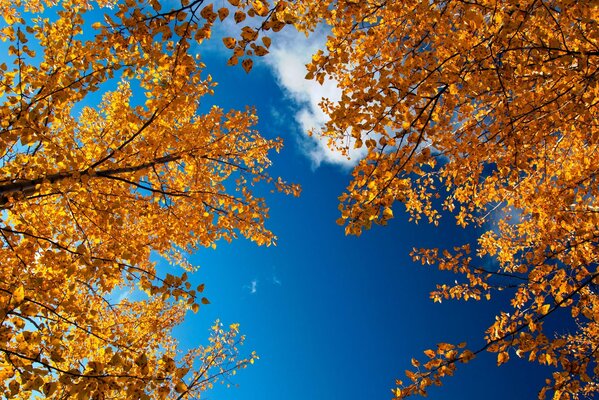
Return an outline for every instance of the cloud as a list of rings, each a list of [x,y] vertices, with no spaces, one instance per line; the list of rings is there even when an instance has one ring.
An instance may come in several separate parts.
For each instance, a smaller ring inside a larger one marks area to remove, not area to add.
[[[270,50],[270,54],[264,58],[264,61],[274,74],[280,87],[296,107],[295,120],[302,134],[299,141],[302,150],[312,161],[314,168],[318,167],[322,162],[348,167],[354,166],[367,153],[365,148],[353,149],[353,139],[348,143],[349,151],[349,157],[329,148],[326,139],[308,136],[308,132],[314,129],[316,133],[329,119],[318,105],[324,97],[335,102],[341,98],[341,90],[333,80],[327,80],[321,85],[315,81],[303,79],[307,72],[305,66],[311,59],[311,55],[324,46],[326,41],[327,31],[323,28],[319,28],[307,39],[303,33],[287,30],[278,33]]]
[[[261,281],[267,288],[269,285],[276,286],[282,286],[282,282],[280,278],[276,275],[276,267],[273,265],[271,274],[269,274],[264,271],[258,274],[258,276],[250,281],[249,284],[243,286],[243,289],[248,290],[249,294],[253,294],[257,293],[258,287]]]
[[[251,281],[249,285],[244,286],[244,288],[248,289],[250,294],[255,294],[257,291],[258,281],[259,280],[255,279]]]
[[[337,143],[347,145],[349,155],[344,155],[339,151],[333,150],[327,145],[328,140],[317,135],[323,125],[327,122],[328,118],[318,105],[324,97],[335,103],[341,99],[341,90],[333,80],[326,80],[322,85],[312,80],[303,79],[307,73],[306,66],[310,61],[312,56],[318,49],[325,48],[326,38],[329,31],[321,26],[307,38],[304,34],[289,27],[274,35],[269,52],[265,57],[254,58],[254,61],[270,69],[281,89],[293,105],[295,121],[299,132],[298,141],[301,150],[312,162],[313,169],[324,163],[338,165],[345,168],[351,168],[366,155],[367,151],[365,147],[358,149],[353,148],[355,139],[349,138]],[[231,51],[224,48],[221,41],[223,37],[239,37],[239,26],[229,18],[214,27],[212,39],[202,44],[202,50],[224,54],[227,58],[231,55]],[[271,107],[271,117],[277,122],[288,125],[283,112]],[[316,133],[313,137],[307,133],[312,130]],[[251,25],[249,17],[243,23]]]

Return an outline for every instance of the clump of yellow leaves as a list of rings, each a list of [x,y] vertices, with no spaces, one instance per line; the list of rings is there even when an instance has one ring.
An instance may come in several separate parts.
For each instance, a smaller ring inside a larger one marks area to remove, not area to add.
[[[424,218],[437,225],[442,210],[453,213],[459,226],[477,226],[483,232],[476,242],[446,250],[432,249],[414,250],[414,259],[464,276],[454,285],[441,285],[431,295],[433,299],[490,299],[495,289],[512,292],[512,309],[499,315],[486,334],[486,347],[479,349],[497,353],[499,365],[516,355],[557,369],[539,395],[542,399],[550,392],[554,399],[574,399],[599,393],[599,132],[599,9],[596,2],[572,0],[521,1],[375,0],[292,1],[274,1],[270,8],[277,18],[306,32],[322,21],[331,28],[326,47],[314,55],[306,77],[321,82],[330,78],[337,82],[342,94],[338,103],[324,101],[321,106],[330,118],[321,134],[332,143],[347,143],[350,135],[357,147],[365,146],[369,153],[354,169],[352,182],[340,199],[341,219],[348,234],[358,235],[374,223],[384,224],[392,217],[391,208],[395,202],[402,202],[413,221]],[[427,353],[431,359],[408,376],[410,382],[393,390],[397,398],[425,393],[428,386],[453,373],[456,363],[470,360],[474,353],[459,352],[444,345]],[[555,316],[576,329],[546,333],[544,321]],[[264,20],[275,21],[270,13]]]
[[[212,24],[227,13],[213,11],[201,1],[188,1],[164,10],[160,1],[88,2],[84,0],[44,1],[1,0],[0,38],[9,52],[0,65],[0,389],[2,398],[27,398],[41,395],[52,398],[124,398],[147,399],[199,397],[201,392],[256,358],[239,359],[237,347],[242,341],[236,325],[227,330],[216,324],[210,344],[180,356],[171,332],[189,310],[196,311],[209,300],[201,296],[203,285],[192,289],[186,272],[179,276],[159,274],[150,255],[155,254],[188,270],[193,269],[185,260],[186,251],[243,236],[265,246],[273,242],[274,235],[263,226],[268,211],[262,199],[252,194],[251,186],[260,181],[269,182],[284,192],[297,193],[298,188],[270,178],[265,170],[270,164],[267,152],[280,149],[281,141],[265,139],[252,129],[257,120],[252,110],[225,112],[215,106],[202,115],[198,113],[200,97],[212,93],[214,85],[209,75],[202,75],[203,65],[190,47],[209,37]],[[131,295],[118,300],[120,292]],[[101,99],[91,93],[102,91]]]

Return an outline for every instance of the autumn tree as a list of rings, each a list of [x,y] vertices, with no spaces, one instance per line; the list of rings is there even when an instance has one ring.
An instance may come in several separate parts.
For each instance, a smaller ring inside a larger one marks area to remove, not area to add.
[[[157,258],[190,271],[194,268],[184,259],[187,252],[241,235],[260,244],[269,245],[275,237],[263,226],[268,211],[262,199],[252,193],[252,186],[264,181],[286,192],[297,192],[297,188],[271,178],[264,170],[269,166],[268,151],[280,149],[281,141],[264,139],[253,128],[257,120],[252,110],[226,112],[216,106],[199,113],[200,100],[212,93],[214,85],[197,54],[197,45],[210,36],[213,23],[226,16],[226,10],[216,11],[202,0],[163,4],[157,1],[1,0],[0,38],[5,55],[0,66],[0,394],[5,398],[27,398],[38,395],[53,398],[197,398],[207,388],[255,359],[239,357],[237,347],[243,340],[234,324],[228,330],[216,322],[209,344],[180,355],[171,332],[187,312],[209,302],[201,294],[204,285],[192,289],[186,273],[157,269]],[[129,297],[117,298],[124,291]]]
[[[511,308],[500,314],[485,333],[486,346],[470,350],[451,344],[441,344],[434,350],[426,350],[427,362],[413,361],[414,371],[407,371],[407,384],[399,380],[394,391],[396,398],[425,393],[428,386],[453,373],[459,363],[468,361],[484,349],[496,353],[498,365],[516,356],[556,368],[538,397],[551,393],[554,399],[590,398],[599,392],[599,208],[598,187],[599,113],[599,6],[596,1],[559,0],[479,1],[444,0],[347,0],[276,2],[257,1],[241,6],[246,12],[265,16],[234,46],[233,63],[258,38],[287,24],[309,33],[319,22],[330,26],[326,47],[315,53],[308,67],[307,79],[333,79],[342,91],[340,102],[324,100],[321,106],[331,119],[320,133],[334,147],[346,152],[349,145],[368,148],[368,155],[353,169],[353,180],[340,198],[341,219],[347,233],[357,235],[374,224],[384,224],[393,216],[392,205],[402,203],[414,222],[424,218],[436,225],[443,211],[454,215],[459,226],[474,226],[483,231],[476,241],[448,249],[414,249],[413,259],[461,275],[456,285],[440,285],[431,295],[432,300],[492,298],[496,290],[507,289],[512,295]],[[568,330],[546,331],[544,321],[557,317]]]

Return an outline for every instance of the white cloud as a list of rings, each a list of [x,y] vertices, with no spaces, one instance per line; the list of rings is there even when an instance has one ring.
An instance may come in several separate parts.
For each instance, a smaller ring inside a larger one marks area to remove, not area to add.
[[[248,289],[250,294],[255,294],[257,291],[258,281],[259,280],[255,279],[251,281],[249,285],[244,286],[244,288]]]
[[[349,157],[329,148],[326,139],[308,136],[308,132],[313,129],[316,133],[327,122],[328,118],[321,109],[319,104],[323,98],[338,102],[341,97],[341,91],[334,80],[326,80],[323,85],[311,80],[303,79],[307,72],[305,65],[310,61],[312,56],[319,48],[323,48],[326,41],[327,32],[322,27],[307,38],[303,34],[296,31],[286,30],[280,32],[274,37],[269,56],[264,57],[265,62],[272,70],[279,85],[296,106],[295,119],[302,134],[300,144],[303,151],[312,161],[315,168],[324,162],[349,167],[353,166],[367,153],[365,148],[353,149],[353,139],[349,144]]]
[[[324,27],[320,27],[307,38],[304,34],[288,27],[272,36],[272,44],[266,57],[254,58],[254,62],[258,61],[271,70],[283,92],[292,101],[295,111],[294,116],[297,127],[301,134],[298,139],[301,150],[312,162],[313,167],[317,168],[323,162],[350,168],[366,155],[367,151],[365,147],[358,149],[353,149],[354,139],[345,139],[337,144],[347,145],[349,156],[343,154],[339,151],[333,150],[327,145],[328,140],[317,135],[323,125],[327,122],[328,118],[319,105],[323,98],[335,102],[341,99],[341,91],[334,80],[327,80],[321,85],[313,80],[308,80],[304,78],[307,72],[306,66],[310,61],[312,56],[318,49],[325,48],[326,39],[328,32]],[[205,42],[202,46],[203,51],[224,52],[228,57],[231,51],[224,48],[221,39],[227,36],[238,37],[240,27],[229,17],[220,24],[216,24],[212,34],[212,39]],[[273,107],[271,111],[274,120],[280,120],[285,116]],[[243,24],[252,25],[248,17]],[[313,137],[307,133],[312,130],[316,133]]]

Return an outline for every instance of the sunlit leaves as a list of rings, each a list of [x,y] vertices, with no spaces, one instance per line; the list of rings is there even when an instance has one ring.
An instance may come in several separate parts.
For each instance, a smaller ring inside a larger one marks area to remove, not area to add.
[[[200,99],[213,91],[215,85],[191,46],[210,37],[213,23],[227,18],[229,11],[196,1],[183,1],[179,4],[136,1],[92,3],[73,1],[51,5],[56,12],[41,20],[38,14],[49,2],[2,2],[3,17],[10,25],[3,27],[0,37],[6,42],[7,58],[0,66],[0,160],[0,206],[2,213],[0,228],[0,321],[0,392],[4,398],[56,397],[85,398],[195,398],[216,383],[255,360],[255,356],[240,358],[237,347],[243,341],[237,326],[227,331],[217,322],[208,345],[181,354],[171,333],[189,310],[196,312],[211,302],[202,294],[204,284],[193,289],[187,272],[197,269],[186,260],[187,252],[242,236],[263,245],[271,245],[275,236],[263,226],[268,212],[263,200],[253,192],[261,182],[287,193],[297,194],[298,188],[268,176],[269,151],[281,149],[281,141],[264,139],[252,127],[258,122],[252,110],[226,112],[215,106],[199,114]],[[227,47],[236,48],[235,38]],[[89,96],[99,90],[102,96]]]
[[[20,285],[13,292],[11,300],[15,302],[13,303],[20,304],[24,299],[24,287],[21,285]]]
[[[348,152],[350,146],[367,149],[367,154],[353,170],[353,179],[340,199],[340,223],[348,234],[359,235],[374,224],[385,224],[401,202],[412,221],[438,224],[442,213],[452,214],[458,226],[479,228],[479,240],[451,249],[425,249],[413,251],[414,260],[459,274],[454,284],[440,284],[430,297],[435,301],[493,299],[494,291],[509,291],[512,297],[510,312],[501,312],[486,333],[486,345],[480,349],[496,353],[498,364],[508,363],[514,355],[557,368],[540,395],[568,399],[597,396],[599,329],[598,299],[599,269],[599,212],[598,195],[599,104],[597,23],[599,10],[593,2],[556,0],[504,2],[482,0],[471,2],[433,1],[303,1],[272,3],[258,30],[258,36],[290,24],[308,33],[319,23],[328,24],[330,30],[325,47],[314,54],[305,77],[321,83],[330,78],[338,84],[342,99],[336,103],[324,101],[321,106],[330,119],[321,130],[324,141],[346,144],[337,150]],[[393,390],[397,398],[422,393],[454,369],[455,361],[430,349],[431,364],[410,376],[410,382]],[[569,333],[545,331],[545,319],[558,318],[576,328]],[[238,45],[243,55],[250,42],[257,39],[248,31]],[[464,352],[454,360],[469,360],[474,353]]]

